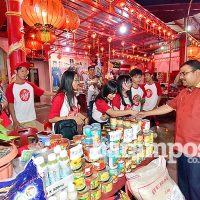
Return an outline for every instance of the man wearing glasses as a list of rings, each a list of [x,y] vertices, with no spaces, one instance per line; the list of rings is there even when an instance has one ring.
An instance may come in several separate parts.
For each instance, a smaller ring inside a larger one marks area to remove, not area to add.
[[[180,155],[177,160],[178,184],[182,192],[187,200],[200,200],[200,62],[196,60],[189,60],[182,65],[180,69],[180,78],[183,84],[186,88],[182,90],[178,96],[166,104],[154,110],[145,112],[141,112],[138,114],[140,117],[144,117],[154,115],[160,115],[168,113],[174,110],[176,110],[177,115],[176,120],[176,132],[175,143],[180,145],[176,149]]]

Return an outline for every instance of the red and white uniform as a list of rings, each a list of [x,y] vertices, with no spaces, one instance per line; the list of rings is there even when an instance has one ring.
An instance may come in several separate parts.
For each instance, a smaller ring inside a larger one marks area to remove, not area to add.
[[[146,91],[145,104],[144,102],[143,109],[144,111],[148,111],[154,109],[157,103],[159,96],[163,95],[162,94],[162,92],[160,84],[158,82],[154,82],[154,83],[150,85],[146,83],[144,86],[144,87]]]
[[[38,96],[40,96],[44,94],[44,90],[43,90],[37,86],[33,83],[29,82],[25,82],[24,84],[19,84],[13,83],[9,84],[6,90],[6,96],[8,103],[13,103],[14,105],[15,114],[17,119],[20,123],[32,121],[36,119],[36,114],[34,106],[34,94]]]
[[[136,99],[139,95],[140,98],[145,98],[146,96],[146,92],[144,88],[145,87],[139,86],[137,87],[139,88],[135,88],[133,87],[131,88],[133,103],[132,109],[139,112],[141,109],[141,102],[139,102],[135,101],[135,97]]]
[[[111,107],[111,105],[104,100],[102,99],[97,99],[94,103],[93,105],[92,118],[100,123],[105,122],[109,121],[108,120],[104,121],[101,119],[101,117],[104,113],[105,115],[108,109],[109,110]]]
[[[66,97],[65,93],[59,93],[53,98],[52,103],[52,104],[48,118],[51,119],[55,117],[73,116],[77,116],[77,115],[80,111],[78,106],[78,102],[76,97],[74,97],[74,100],[72,109],[71,111],[69,104],[68,105],[67,95]]]
[[[125,102],[127,105],[128,106],[124,106],[122,103],[122,102],[121,98],[119,94],[116,94],[113,100],[112,101],[112,106],[118,108],[120,110],[127,110],[131,108],[131,103],[128,97],[124,97]]]

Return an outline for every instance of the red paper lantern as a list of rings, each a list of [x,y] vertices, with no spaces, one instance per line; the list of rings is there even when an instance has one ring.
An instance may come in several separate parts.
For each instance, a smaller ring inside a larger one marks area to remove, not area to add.
[[[66,9],[65,11],[66,17],[66,21],[63,26],[63,29],[66,29],[68,31],[72,31],[76,30],[79,26],[80,25],[80,21],[79,16],[75,13],[73,11],[69,10]]]
[[[46,43],[52,44],[56,41],[56,37],[55,34],[49,31],[38,31],[36,34],[36,38],[39,42],[47,44]]]
[[[35,40],[34,40],[31,38],[27,38],[25,42],[25,43],[26,48],[28,48],[35,51],[37,50],[41,50],[42,49],[42,45],[39,41]]]
[[[53,29],[51,28],[56,28],[58,29],[62,27],[65,21],[65,11],[63,6],[60,0],[23,0],[21,8],[22,17],[27,24],[32,27],[35,26],[35,27],[40,29],[46,28]]]

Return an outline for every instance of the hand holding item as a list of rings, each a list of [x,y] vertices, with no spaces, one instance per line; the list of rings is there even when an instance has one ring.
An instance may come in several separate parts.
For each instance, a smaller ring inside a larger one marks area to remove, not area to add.
[[[147,116],[146,112],[143,111],[136,114],[136,116],[140,118],[145,118]]]
[[[22,128],[19,122],[17,121],[13,121],[13,126],[14,130],[16,130],[20,128]]]
[[[85,125],[88,125],[89,124],[89,120],[90,119],[86,118],[84,120]]]
[[[78,125],[83,125],[84,123],[83,119],[79,116],[77,116],[76,118],[75,116],[75,120],[77,124]]]

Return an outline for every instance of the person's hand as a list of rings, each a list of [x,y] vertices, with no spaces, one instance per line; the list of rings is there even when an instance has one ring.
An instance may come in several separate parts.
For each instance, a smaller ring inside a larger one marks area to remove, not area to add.
[[[101,118],[104,122],[105,121],[110,117],[106,114],[102,114]]]
[[[75,116],[75,120],[77,124],[78,125],[83,125],[84,123],[83,119],[81,117],[77,116],[76,118]]]
[[[146,112],[142,111],[136,114],[136,116],[140,118],[145,118],[147,116]]]
[[[134,110],[130,109],[132,110],[128,110],[131,112],[128,114],[132,115],[136,115],[138,112]]]
[[[17,121],[13,121],[13,126],[14,130],[16,130],[20,128],[22,128],[19,122],[16,120]]]
[[[85,125],[88,125],[89,124],[89,120],[90,119],[86,118],[84,120]]]

